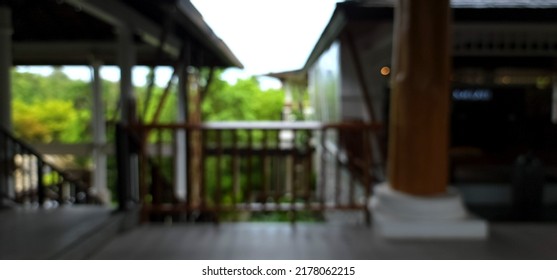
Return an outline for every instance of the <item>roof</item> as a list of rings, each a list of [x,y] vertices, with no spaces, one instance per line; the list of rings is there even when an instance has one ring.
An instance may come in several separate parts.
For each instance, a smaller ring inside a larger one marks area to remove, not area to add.
[[[132,29],[137,50],[137,63],[145,65],[172,65],[185,45],[189,43],[192,54],[192,66],[243,67],[241,63],[221,39],[217,37],[189,0],[57,0],[5,0],[0,2],[8,5],[12,8],[14,52],[14,63],[26,65],[56,65],[89,64],[92,56],[106,64],[116,64],[116,32],[120,26],[126,26]],[[164,55],[157,54],[160,43],[164,45]]]
[[[557,0],[452,0],[451,5],[453,9],[453,20],[459,22],[546,22],[557,23]],[[395,0],[361,0],[359,1],[349,1],[337,3],[336,8],[329,22],[308,58],[302,70],[306,71],[312,66],[319,57],[339,36],[349,21],[393,21],[394,7]]]
[[[451,0],[451,6],[454,8],[548,8],[557,7],[557,0]],[[370,6],[374,6],[393,7],[395,2],[394,0],[361,0],[359,1],[355,1]]]
[[[301,70],[293,70],[291,71],[277,72],[265,74],[265,76],[268,76],[273,77],[278,79],[282,82],[289,81],[295,81],[301,83],[306,83],[307,81],[307,73]]]

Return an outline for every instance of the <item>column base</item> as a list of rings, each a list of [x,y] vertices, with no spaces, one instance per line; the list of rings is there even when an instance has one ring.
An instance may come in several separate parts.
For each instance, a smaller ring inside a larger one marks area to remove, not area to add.
[[[471,215],[467,212],[456,189],[448,187],[446,194],[429,197],[418,197],[399,192],[389,187],[387,182],[376,187],[374,195],[370,202],[370,206],[373,217],[374,226],[380,235],[387,238],[408,239],[486,239],[488,235],[488,226],[487,222]]]

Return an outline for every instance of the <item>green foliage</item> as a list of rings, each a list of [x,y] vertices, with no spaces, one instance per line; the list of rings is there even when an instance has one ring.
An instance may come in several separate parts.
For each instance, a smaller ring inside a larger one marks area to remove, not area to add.
[[[92,93],[90,83],[84,81],[72,80],[59,69],[55,69],[51,75],[46,77],[37,74],[12,72],[13,97],[13,125],[15,134],[25,140],[31,142],[50,143],[54,142],[69,143],[86,143],[91,141],[91,121]],[[262,90],[256,78],[240,80],[233,84],[229,84],[221,78],[222,71],[217,71],[206,93],[202,106],[203,121],[247,121],[280,120],[284,99],[283,90]],[[154,86],[150,103],[145,104],[147,88],[136,88],[138,113],[143,114],[145,106],[148,106],[145,122],[151,122],[159,101],[165,89]],[[117,107],[119,87],[117,83],[103,81],[102,86],[106,120],[113,120],[118,116]],[[159,122],[165,123],[174,122],[177,112],[176,86],[174,85],[165,103]],[[114,192],[115,186],[116,170],[114,157],[110,155],[108,163],[109,186]],[[227,193],[233,186],[232,178],[223,174],[223,188]],[[216,173],[216,162],[210,158],[207,169],[210,175]],[[237,179],[244,183],[247,179],[245,163],[241,163],[242,175]],[[202,85],[207,82],[208,70],[202,68],[200,80]],[[260,141],[263,137],[261,131],[253,134],[253,142]],[[238,134],[238,140],[245,142],[248,136],[245,131]],[[114,140],[113,131],[109,126],[108,131],[108,141]],[[232,166],[231,159],[222,160],[223,166]],[[254,184],[262,180],[258,174],[253,174]],[[231,135],[223,135],[223,141],[231,141]],[[231,203],[233,197],[222,197],[226,203]],[[170,139],[171,135],[160,135],[163,139]],[[87,160],[81,160],[81,166],[87,166]],[[269,134],[269,139],[275,139],[276,135]],[[158,135],[152,135],[154,141]],[[253,164],[259,166],[258,161]],[[215,182],[209,184],[214,186]]]
[[[147,94],[147,87],[136,88],[136,92],[138,97],[138,113],[143,116],[143,120],[145,123],[149,123],[153,121],[154,117],[159,101],[162,97],[165,89],[158,87],[153,87],[151,95],[152,93],[151,99],[148,104],[146,104]],[[177,100],[176,85],[170,91],[168,95],[167,99],[163,106],[158,122],[163,123],[170,123],[175,122],[177,114]],[[143,115],[145,106],[149,106],[144,117]]]
[[[235,85],[230,85],[220,78],[213,80],[208,90],[202,106],[203,118],[206,121],[229,121],[236,120],[251,121],[274,120],[280,120],[284,101],[284,92],[281,90],[269,89],[271,90],[262,90],[256,78],[254,77],[248,79],[238,80]]]
[[[88,123],[90,119],[90,112],[76,109],[70,100],[58,100],[54,99],[41,102],[35,102],[27,104],[17,99],[13,101],[13,112],[14,110],[13,123],[16,135],[29,141],[49,143],[55,141],[73,143],[79,142],[83,140],[87,126],[83,126],[83,122]]]
[[[49,77],[45,77],[36,74],[13,72],[12,76],[13,86],[13,124],[15,134],[27,141],[48,143],[52,142],[75,143],[88,141],[91,137],[89,132],[91,116],[91,90],[89,84],[83,81],[70,80],[60,69],[55,69]]]

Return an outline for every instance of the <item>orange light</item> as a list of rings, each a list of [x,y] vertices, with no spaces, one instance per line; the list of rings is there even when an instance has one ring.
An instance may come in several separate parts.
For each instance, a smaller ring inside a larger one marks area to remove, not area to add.
[[[385,66],[381,68],[380,71],[381,75],[386,76],[390,74],[391,70],[389,67]]]

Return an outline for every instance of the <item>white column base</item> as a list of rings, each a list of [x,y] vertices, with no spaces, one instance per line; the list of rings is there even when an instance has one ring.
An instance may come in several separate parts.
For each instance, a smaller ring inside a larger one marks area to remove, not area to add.
[[[370,202],[374,226],[380,235],[387,238],[410,239],[486,239],[488,235],[488,226],[487,222],[472,216],[465,209],[459,194],[455,189],[449,187],[446,194],[430,197],[418,197],[399,192],[389,187],[387,182],[376,187],[374,195]]]

